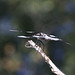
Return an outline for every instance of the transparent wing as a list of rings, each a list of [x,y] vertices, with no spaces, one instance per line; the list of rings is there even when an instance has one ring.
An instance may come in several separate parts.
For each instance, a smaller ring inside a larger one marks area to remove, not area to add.
[[[10,30],[8,31],[15,32],[24,32],[20,30]],[[39,32],[29,31],[25,31],[27,33],[32,33],[30,34],[34,33],[38,33]]]
[[[18,36],[16,37],[23,38],[30,38],[32,37],[26,36]]]
[[[23,31],[15,30],[10,30],[8,31],[15,32],[21,32]]]

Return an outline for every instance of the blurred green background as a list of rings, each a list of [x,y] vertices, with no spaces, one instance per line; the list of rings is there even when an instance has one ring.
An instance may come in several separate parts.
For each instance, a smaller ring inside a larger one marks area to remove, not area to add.
[[[75,43],[75,7],[75,0],[0,0],[0,75],[54,75],[51,71],[49,67],[45,62],[41,55],[33,49],[32,48],[28,49],[24,46],[27,40],[28,39],[21,39],[16,37],[19,35],[23,35],[25,31],[30,31],[43,32],[49,34],[53,34],[60,38],[61,38],[66,41],[70,43],[72,46],[67,45],[64,43],[60,42],[48,41],[44,41],[45,46],[44,51],[58,67],[59,68],[67,75],[74,75],[75,73],[75,47],[74,49]],[[10,32],[11,28],[12,29],[22,30],[23,32],[22,33],[18,33]]]

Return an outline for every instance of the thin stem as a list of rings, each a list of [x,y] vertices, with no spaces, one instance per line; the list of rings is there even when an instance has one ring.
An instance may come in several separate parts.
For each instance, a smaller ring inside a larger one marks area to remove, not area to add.
[[[37,44],[36,46],[36,42],[35,44],[32,40],[29,40],[28,42],[32,47],[33,48],[39,52],[45,60],[49,65],[51,69],[52,72],[57,75],[66,75],[61,71],[56,67],[56,66],[51,60],[43,51]]]

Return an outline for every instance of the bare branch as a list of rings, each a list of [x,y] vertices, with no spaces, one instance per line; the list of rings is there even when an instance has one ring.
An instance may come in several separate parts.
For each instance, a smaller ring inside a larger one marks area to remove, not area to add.
[[[49,65],[51,69],[52,72],[57,75],[66,75],[61,71],[56,67],[56,66],[50,59],[43,51],[42,49],[31,40],[28,41],[28,42],[30,46],[31,47],[38,51],[42,56]],[[27,46],[26,45],[26,47],[27,47]],[[28,45],[28,47],[29,47],[29,46]]]

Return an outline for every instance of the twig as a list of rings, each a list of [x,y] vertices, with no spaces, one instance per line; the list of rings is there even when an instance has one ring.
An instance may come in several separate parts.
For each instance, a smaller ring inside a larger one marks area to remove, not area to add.
[[[32,47],[33,48],[39,52],[45,60],[49,65],[51,69],[52,72],[57,75],[66,75],[61,71],[56,67],[56,66],[51,60],[43,51],[42,49],[31,40],[29,40],[27,44],[28,44],[29,42],[30,47]],[[29,47],[29,46],[25,45],[27,47]]]

